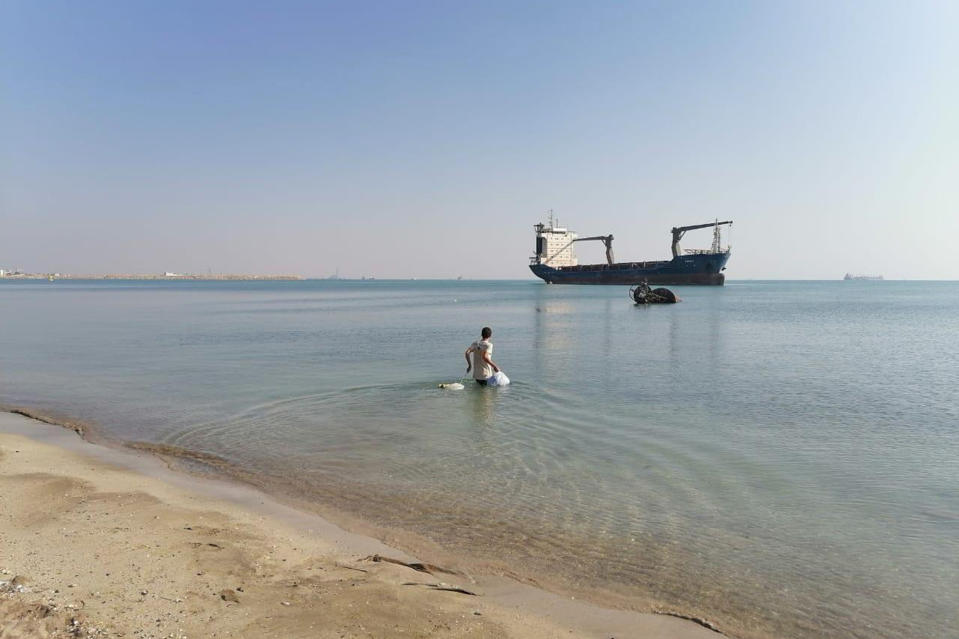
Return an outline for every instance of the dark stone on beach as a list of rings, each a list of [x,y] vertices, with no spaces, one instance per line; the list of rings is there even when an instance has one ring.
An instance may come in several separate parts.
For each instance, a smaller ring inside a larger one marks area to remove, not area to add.
[[[229,602],[235,603],[239,603],[239,599],[235,591],[231,589],[224,589],[219,595],[222,600]]]

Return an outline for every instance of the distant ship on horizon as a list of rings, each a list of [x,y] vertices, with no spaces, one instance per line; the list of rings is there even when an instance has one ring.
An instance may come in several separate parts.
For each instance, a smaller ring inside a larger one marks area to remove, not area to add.
[[[855,274],[852,274],[847,272],[843,278],[843,280],[861,280],[880,281],[884,279],[882,275]]]
[[[534,274],[550,284],[636,284],[645,280],[648,284],[674,284],[723,285],[725,280],[724,271],[731,252],[731,246],[721,247],[721,225],[731,225],[733,221],[722,221],[672,228],[672,260],[617,262],[613,258],[612,235],[581,237],[558,224],[550,210],[548,222],[534,225],[536,236],[535,255],[531,258],[529,267]],[[605,245],[607,264],[580,265],[573,251],[574,242],[599,240]],[[713,228],[713,241],[710,249],[681,249],[679,243],[688,230]]]

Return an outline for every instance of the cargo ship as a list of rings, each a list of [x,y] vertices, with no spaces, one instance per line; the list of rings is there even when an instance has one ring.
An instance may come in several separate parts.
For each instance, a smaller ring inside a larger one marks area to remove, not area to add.
[[[723,285],[725,280],[724,270],[730,255],[730,246],[721,247],[721,226],[731,225],[733,221],[720,221],[672,228],[672,260],[618,262],[614,260],[612,245],[613,235],[582,237],[559,225],[550,211],[548,222],[534,225],[536,236],[535,255],[530,258],[530,270],[548,284],[635,284],[644,281],[650,284],[672,284]],[[574,253],[574,244],[583,241],[600,241],[605,245],[607,262],[603,264],[580,265]],[[687,231],[713,228],[713,241],[710,249],[681,249],[680,242]]]

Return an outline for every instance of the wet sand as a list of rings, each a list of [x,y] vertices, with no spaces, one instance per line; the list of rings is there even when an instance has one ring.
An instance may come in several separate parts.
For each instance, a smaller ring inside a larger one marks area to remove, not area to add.
[[[368,537],[348,532],[314,514],[298,511],[244,485],[174,472],[155,456],[89,443],[67,429],[9,413],[0,413],[0,639],[35,637],[128,637],[143,638],[232,637],[543,637],[619,637],[697,639],[717,637],[717,633],[693,622],[668,616],[607,609],[549,593],[502,577],[467,574],[424,563]]]

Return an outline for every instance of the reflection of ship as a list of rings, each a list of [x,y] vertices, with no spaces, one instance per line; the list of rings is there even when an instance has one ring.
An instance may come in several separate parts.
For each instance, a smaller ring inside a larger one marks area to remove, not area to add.
[[[848,273],[846,273],[843,279],[846,280],[883,280],[883,275],[855,275]]]
[[[549,283],[560,284],[634,284],[645,279],[649,284],[692,284],[723,285],[725,278],[723,271],[730,254],[730,247],[721,248],[721,225],[732,225],[732,220],[672,228],[672,260],[633,262],[614,262],[612,247],[613,235],[578,238],[576,234],[557,224],[551,214],[547,224],[536,224],[536,253],[531,259],[530,268],[534,274]],[[600,240],[606,247],[607,264],[579,265],[573,250],[574,242]],[[713,244],[708,250],[681,250],[679,243],[687,231],[713,227]]]

